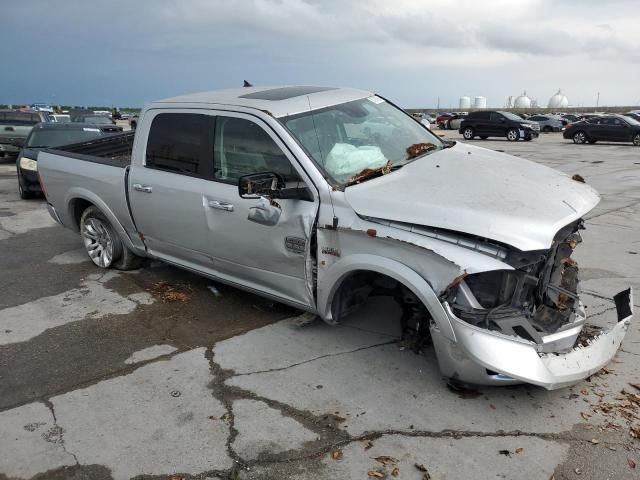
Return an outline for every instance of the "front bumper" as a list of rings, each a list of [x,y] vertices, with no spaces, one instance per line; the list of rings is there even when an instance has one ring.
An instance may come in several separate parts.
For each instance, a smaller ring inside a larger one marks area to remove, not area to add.
[[[27,170],[18,167],[19,180],[22,186],[25,191],[34,192],[42,192],[40,184],[37,171]]]
[[[584,347],[579,346],[560,353],[541,353],[538,345],[533,342],[474,326],[456,317],[447,304],[444,305],[454,331],[456,342],[452,341],[440,334],[436,326],[432,325],[431,332],[441,372],[446,377],[473,384],[503,384],[528,383],[538,385],[550,390],[562,388],[574,384],[598,371],[611,360],[619,348],[631,321],[633,304],[631,288],[614,295],[617,313],[617,321],[613,327],[588,341],[588,345]]]

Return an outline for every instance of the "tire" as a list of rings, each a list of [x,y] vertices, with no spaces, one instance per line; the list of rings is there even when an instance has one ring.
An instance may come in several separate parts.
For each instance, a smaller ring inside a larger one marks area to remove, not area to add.
[[[95,265],[101,268],[112,268],[120,270],[129,270],[137,268],[141,265],[142,259],[131,252],[123,243],[121,239],[104,214],[96,206],[90,206],[82,214],[80,222],[80,231],[86,251]]]
[[[506,135],[508,140],[513,142],[519,140],[519,133],[518,129],[512,128],[511,128],[507,131],[507,135]]]
[[[34,197],[34,193],[29,191],[24,190],[19,180],[18,183],[18,188],[19,194],[21,199],[26,200],[35,198]]]
[[[580,130],[580,131],[575,132],[573,136],[572,137],[574,143],[577,144],[582,144],[586,143],[587,139],[586,133],[585,132]]]
[[[480,136],[481,141],[482,140],[485,140],[489,137],[487,136]]]
[[[132,130],[136,130],[137,126],[137,122],[133,121],[130,125]]]
[[[471,127],[466,127],[463,132],[463,138],[466,140],[471,140],[475,137],[475,133],[473,128]]]
[[[640,133],[636,133],[634,136],[632,141],[634,146],[640,147]]]
[[[547,125],[548,126],[544,126],[542,131],[545,133],[551,133],[553,131],[552,127],[551,127]]]

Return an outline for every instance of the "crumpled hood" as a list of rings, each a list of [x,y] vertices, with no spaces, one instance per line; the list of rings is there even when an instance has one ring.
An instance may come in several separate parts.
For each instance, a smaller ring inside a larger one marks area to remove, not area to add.
[[[596,206],[600,198],[596,191],[589,186],[573,180],[564,173],[507,154],[459,143],[453,147],[419,158],[392,173],[345,188],[346,199],[358,214],[387,220],[446,229],[475,235],[504,243],[524,251],[550,248],[553,238],[560,228],[581,217]]]

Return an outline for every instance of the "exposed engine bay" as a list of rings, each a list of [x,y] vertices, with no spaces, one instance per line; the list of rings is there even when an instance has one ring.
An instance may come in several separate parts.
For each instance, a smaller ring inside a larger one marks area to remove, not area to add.
[[[581,219],[561,229],[556,236],[550,249],[543,251],[522,252],[509,250],[503,261],[512,266],[515,270],[500,270],[462,276],[444,292],[442,298],[448,302],[457,317],[475,326],[526,339],[541,345],[545,343],[542,337],[569,329],[573,330],[584,322],[584,312],[578,297],[578,265],[571,257],[574,249],[581,240],[579,230],[584,229],[583,224]],[[554,350],[571,348],[575,339],[572,335],[564,344],[554,344]]]

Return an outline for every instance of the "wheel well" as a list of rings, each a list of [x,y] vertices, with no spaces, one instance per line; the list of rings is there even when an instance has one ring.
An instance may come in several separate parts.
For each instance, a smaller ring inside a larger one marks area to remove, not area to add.
[[[77,198],[71,201],[70,208],[74,224],[75,229],[78,230],[80,229],[80,222],[82,214],[88,207],[93,206],[93,204],[87,200],[81,198]]]
[[[335,292],[331,301],[331,311],[333,320],[337,322],[341,319],[356,312],[366,301],[370,296],[391,296],[400,306],[402,310],[400,321],[402,332],[403,342],[415,350],[419,350],[430,340],[429,327],[429,322],[432,317],[428,309],[415,294],[412,290],[396,279],[378,272],[366,270],[357,270],[346,275],[341,281]]]

